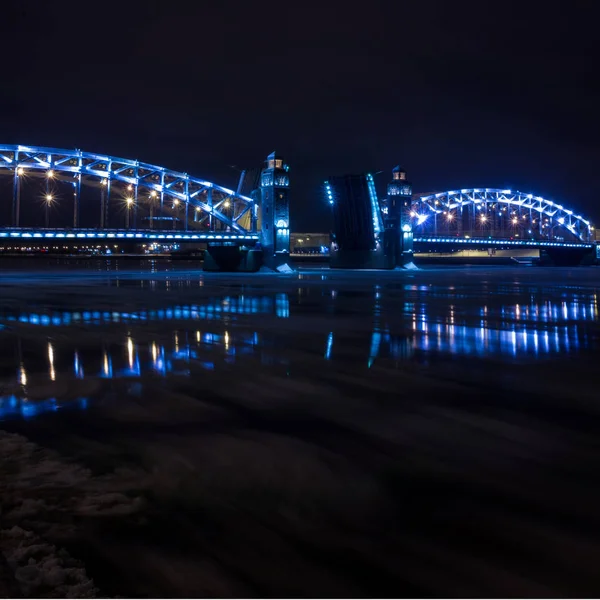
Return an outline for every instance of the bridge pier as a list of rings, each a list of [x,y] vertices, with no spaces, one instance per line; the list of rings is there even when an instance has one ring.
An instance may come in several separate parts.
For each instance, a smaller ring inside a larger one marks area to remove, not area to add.
[[[260,176],[260,184],[257,192],[260,210],[261,244],[263,252],[263,263],[266,267],[277,270],[287,266],[289,269],[290,251],[290,224],[289,201],[289,178],[288,173],[289,167],[284,162],[282,157],[273,152],[267,158]]]
[[[412,183],[406,179],[406,171],[399,166],[395,166],[392,171],[392,181],[387,185],[386,215],[385,222],[386,228],[394,237],[394,245],[393,249],[395,266],[401,268],[406,268],[413,265],[414,254],[413,233],[410,218],[410,205],[412,194]]]

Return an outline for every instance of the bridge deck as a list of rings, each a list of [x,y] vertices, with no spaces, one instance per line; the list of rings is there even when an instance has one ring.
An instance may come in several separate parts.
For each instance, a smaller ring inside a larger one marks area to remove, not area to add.
[[[260,237],[258,233],[207,232],[163,230],[105,229],[55,229],[33,228],[0,228],[0,239],[21,239],[25,238],[40,239],[103,239],[140,240],[167,240],[190,241],[209,241],[213,240],[243,242],[258,242]]]
[[[513,246],[533,248],[548,248],[552,247],[573,248],[593,248],[595,244],[586,242],[572,242],[541,240],[523,239],[517,240],[513,239],[491,238],[468,238],[433,236],[414,236],[414,243],[431,245],[429,244],[435,244],[471,246],[484,246],[488,247],[509,246]]]

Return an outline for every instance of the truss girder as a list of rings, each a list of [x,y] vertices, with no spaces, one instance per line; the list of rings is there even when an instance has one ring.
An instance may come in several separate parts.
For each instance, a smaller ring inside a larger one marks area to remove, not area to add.
[[[240,233],[247,233],[236,221],[255,204],[253,200],[232,190],[190,175],[134,160],[73,150],[54,148],[17,145],[2,145],[0,149],[0,170],[15,170],[22,168],[28,171],[35,170],[51,170],[59,173],[97,177],[101,180],[114,181],[145,188],[173,198],[198,208],[203,212],[212,216],[223,224]],[[240,215],[231,218],[218,209],[224,202],[205,203],[199,196],[209,190],[216,191],[238,206],[242,206]]]
[[[590,221],[562,205],[541,197],[516,191],[491,188],[476,188],[472,189],[453,190],[431,194],[413,196],[411,204],[411,213],[417,221],[417,226],[426,227],[426,219],[424,215],[442,213],[471,206],[485,206],[493,204],[512,206],[523,211],[535,212],[550,218],[555,225],[565,228],[573,235],[582,241],[589,241],[592,237],[591,233],[592,227]]]

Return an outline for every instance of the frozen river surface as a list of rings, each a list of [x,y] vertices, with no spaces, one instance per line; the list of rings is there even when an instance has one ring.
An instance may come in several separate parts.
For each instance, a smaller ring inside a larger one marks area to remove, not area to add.
[[[597,557],[600,553],[600,347],[598,304],[600,269],[454,268],[413,272],[353,273],[307,270],[289,276],[202,274],[192,263],[159,261],[36,261],[0,262],[0,537],[2,585],[16,593],[47,597],[124,597],[544,596],[598,596],[600,587]]]

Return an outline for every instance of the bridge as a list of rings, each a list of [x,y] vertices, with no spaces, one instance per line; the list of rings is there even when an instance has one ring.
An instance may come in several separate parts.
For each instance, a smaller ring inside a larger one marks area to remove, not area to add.
[[[392,172],[392,180],[387,186],[387,197],[381,200],[377,198],[373,176],[369,174],[330,178],[325,183],[325,194],[332,207],[334,219],[334,241],[331,255],[332,266],[342,268],[388,268],[412,266],[414,248],[421,252],[445,252],[465,249],[506,248],[537,248],[550,263],[577,263],[593,256],[595,247],[592,223],[568,207],[537,195],[505,189],[489,188],[473,188],[415,195],[403,169],[395,167]]]
[[[541,241],[571,241],[575,243],[591,242],[593,238],[593,228],[590,221],[565,206],[532,194],[504,189],[482,188],[474,188],[448,191],[433,194],[417,195],[412,198],[408,211],[411,227],[416,236],[459,237],[466,235],[473,237]]]
[[[274,153],[268,156],[256,185],[249,195],[242,194],[245,171],[236,191],[189,174],[134,160],[76,150],[32,146],[0,145],[0,198],[10,198],[10,202],[0,202],[0,241],[25,242],[29,240],[155,242],[194,242],[207,244],[205,270],[257,270],[261,264],[279,270],[288,263],[290,250],[289,188],[288,166]],[[335,218],[332,266],[391,268],[412,263],[414,243],[420,249],[447,247],[536,247],[547,253],[570,252],[573,257],[594,251],[593,228],[589,220],[567,207],[536,195],[497,188],[473,188],[415,195],[403,169],[394,168],[385,199],[378,200],[373,175],[329,179],[325,188]]]
[[[250,196],[241,194],[245,172],[236,191],[186,173],[134,160],[76,150],[20,145],[0,145],[0,194],[11,202],[0,202],[0,239],[21,240],[35,239],[52,240],[94,240],[207,242],[209,259],[204,268],[254,270],[263,262],[274,269],[286,262],[289,254],[289,235],[288,168],[274,152],[266,159],[258,188]]]

